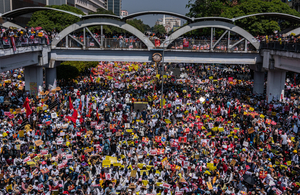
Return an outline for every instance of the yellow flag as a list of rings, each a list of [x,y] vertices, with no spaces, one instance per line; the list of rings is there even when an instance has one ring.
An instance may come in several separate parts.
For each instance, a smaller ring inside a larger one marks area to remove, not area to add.
[[[133,67],[137,72],[139,68],[138,64],[132,64]]]
[[[163,103],[162,101],[163,106],[164,106],[166,102],[165,98],[162,99]]]

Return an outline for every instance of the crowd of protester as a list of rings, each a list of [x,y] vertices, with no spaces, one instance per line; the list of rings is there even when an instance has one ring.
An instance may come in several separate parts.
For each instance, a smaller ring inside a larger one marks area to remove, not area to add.
[[[47,32],[40,27],[33,28],[33,27],[30,28],[26,27],[23,29],[18,29],[11,27],[7,29],[5,28],[0,28],[0,48],[20,47],[24,46],[37,45],[49,45],[51,41],[57,34],[55,30],[51,32]]]
[[[299,141],[300,112],[299,107],[299,78],[293,74],[287,74],[285,96],[283,100],[266,101],[264,97],[251,93],[253,83],[250,77],[250,69],[246,66],[236,66],[226,67],[218,65],[184,64],[168,64],[164,66],[145,63],[100,62],[97,67],[86,70],[77,78],[62,85],[58,82],[49,87],[43,86],[36,92],[34,88],[24,90],[24,69],[17,69],[1,74],[2,82],[0,86],[0,134],[1,138],[0,171],[0,194],[102,194],[139,195],[153,194],[161,195],[202,194],[233,195],[260,194],[260,195],[300,194]]]
[[[34,27],[26,27],[23,29],[18,29],[10,27],[10,29],[0,28],[0,48],[20,47],[34,45],[49,45],[54,37],[59,34],[54,30],[51,32],[47,32],[40,27],[32,28]],[[91,34],[87,32],[86,37],[86,41],[87,47],[100,47],[99,44],[103,47],[108,48],[137,48],[141,49],[146,46],[135,36],[125,33],[110,33],[101,35],[101,32],[96,31]],[[210,50],[211,45],[210,43],[211,39],[210,36],[185,35],[174,40],[168,41],[170,42],[169,49],[179,49],[202,50]],[[294,34],[288,35],[275,33],[271,35],[257,35],[254,40],[249,40],[256,43],[256,41],[266,43],[275,42],[281,45],[292,43],[299,43],[298,38]],[[158,47],[166,40],[169,38],[167,34],[148,33],[144,34]],[[79,42],[84,43],[84,37],[82,32],[75,32],[70,35],[79,41],[69,39],[69,47],[80,47]],[[223,38],[214,49],[222,51],[228,51],[228,47],[227,38]],[[245,51],[245,43],[241,42],[230,49],[236,51]],[[230,39],[230,45],[234,45],[235,43],[240,41],[242,37],[233,34]],[[255,49],[248,40],[247,51],[254,51]],[[213,40],[215,43],[221,35],[214,35]],[[65,46],[66,41],[61,42],[61,46]]]

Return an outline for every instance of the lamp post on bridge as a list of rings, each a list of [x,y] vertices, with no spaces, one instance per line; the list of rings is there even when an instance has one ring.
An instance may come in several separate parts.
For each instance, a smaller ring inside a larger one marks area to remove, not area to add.
[[[164,73],[165,75],[164,67],[165,69],[164,64],[165,66],[164,61],[165,54],[164,56],[164,54],[166,47],[162,47],[162,49],[151,49],[151,51],[159,51],[161,52],[162,50],[162,56],[158,53],[153,54],[153,60],[156,61],[160,61],[158,62],[162,61],[162,89],[161,100],[160,104],[161,106],[161,110],[160,114],[161,114],[160,118],[163,119],[163,110],[164,94]]]

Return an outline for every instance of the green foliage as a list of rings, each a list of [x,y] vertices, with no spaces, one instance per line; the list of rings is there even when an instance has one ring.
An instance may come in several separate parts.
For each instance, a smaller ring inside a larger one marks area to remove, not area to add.
[[[107,35],[107,34],[111,34],[115,33],[122,34],[126,33],[126,31],[120,28],[112,26],[104,25],[103,26],[103,33]],[[98,7],[97,12],[90,12],[89,15],[98,14],[106,14],[115,15],[111,10],[107,10],[100,8],[99,9]],[[94,26],[89,28],[92,32],[97,32],[97,30],[100,34],[101,28],[100,26]]]
[[[98,8],[96,12],[89,12],[89,16],[91,14],[105,14],[116,15],[110,10],[106,10],[102,8]]]
[[[273,0],[269,1],[265,0],[238,0],[234,1],[226,0],[212,0],[208,1],[204,0],[190,0],[187,6],[190,10],[190,11],[187,15],[191,17],[198,17],[217,16],[231,18],[235,18],[241,16],[258,13],[273,12],[284,13],[293,15],[300,16],[299,12],[291,8],[285,3],[280,0]],[[235,24],[239,26],[247,31],[253,35],[264,34],[272,34],[275,30],[279,31],[288,27],[294,24],[289,21],[279,20],[280,18],[269,17],[259,16],[254,17],[250,17],[236,21]]]
[[[134,19],[132,20],[127,20],[126,22],[139,30],[143,33],[144,32],[147,30],[151,29],[150,28],[148,25],[144,24],[142,20]],[[112,26],[103,25],[103,33],[106,34],[111,34],[115,33],[120,34],[128,34],[128,32],[120,28]],[[96,10],[98,11],[97,12],[89,13],[90,14],[108,14],[115,15],[112,11],[108,10],[105,10],[101,8],[100,8]],[[101,27],[99,26],[93,26],[95,27],[90,27],[90,30],[93,31],[100,31]]]
[[[153,32],[157,33],[158,34],[165,34],[166,32],[165,27],[162,25],[155,25],[153,28]]]
[[[125,31],[117,27],[105,25],[103,25],[103,33],[106,34],[121,33],[125,33]],[[115,15],[111,10],[107,10],[100,8],[99,9],[98,7],[97,12],[90,12],[89,15],[98,14],[106,14]],[[101,28],[100,26],[94,26],[89,28],[92,32],[97,32],[97,30],[100,34]]]
[[[65,13],[49,10],[45,10],[47,11],[38,11],[33,14],[30,21],[29,21],[27,25],[31,27],[35,27],[40,26],[47,31],[51,31],[54,29],[59,32],[61,31],[68,26],[81,20],[78,17]],[[150,27],[142,22],[143,21],[136,19],[132,19],[134,20],[128,20],[127,23],[133,26],[142,32],[146,32],[145,31],[150,29]],[[120,28],[112,26],[103,25],[103,33],[106,34],[111,34],[115,33],[120,34],[127,34],[129,33]],[[80,9],[72,7],[73,6],[63,5],[59,6],[53,5],[55,6],[48,6],[54,8],[68,11],[83,15],[85,14],[80,10]],[[96,12],[92,12],[88,14],[107,14],[116,15],[111,11],[100,8],[96,10],[98,11]],[[100,32],[101,28],[100,26],[94,26],[89,28],[91,31],[96,32]]]
[[[300,14],[295,10],[291,8],[285,3],[280,0],[265,1],[259,0],[249,0],[246,2],[240,4],[240,5],[227,9],[219,16],[224,17],[232,18],[241,16],[246,15],[258,13],[273,12],[284,13],[297,16],[300,16]],[[256,17],[251,17],[239,20],[235,24],[241,27],[247,31],[254,35],[263,34],[272,34],[275,29],[279,31],[286,28],[292,24],[287,21],[282,22],[277,18],[271,17],[273,18],[267,17],[258,16]]]
[[[81,19],[77,17],[66,13],[65,13],[52,10],[47,10],[43,11],[38,11],[33,14],[30,21],[29,21],[27,25],[31,27],[35,27],[40,26],[47,31],[51,31],[54,29],[59,32],[68,26],[79,21]],[[55,5],[51,6],[48,6],[54,8],[68,11],[84,15],[84,14],[80,9],[67,5],[63,5],[57,6],[59,5]]]
[[[231,2],[235,2],[238,4],[247,0],[230,1],[232,0],[189,0],[188,4],[185,6],[190,9],[189,14],[188,12],[187,16],[192,17],[203,17],[214,16],[218,16],[225,10],[231,6],[235,5]]]
[[[62,79],[66,81],[67,81],[77,78],[79,75],[79,71],[76,67],[69,65],[62,65],[57,67],[57,78],[58,80],[62,80]]]
[[[64,61],[66,62],[62,62],[61,65],[62,66],[71,66],[76,68],[80,73],[84,71],[86,68],[95,67],[99,64],[98,63],[97,61],[86,61],[88,62],[80,61]]]
[[[134,19],[132,20],[127,20],[127,23],[131,25],[136,28],[143,33],[148,30],[150,30],[150,29],[149,25],[144,24],[142,20],[138,19]]]

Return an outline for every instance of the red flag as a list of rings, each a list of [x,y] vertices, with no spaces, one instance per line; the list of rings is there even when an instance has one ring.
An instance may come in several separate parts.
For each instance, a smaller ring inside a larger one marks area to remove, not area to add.
[[[26,117],[28,117],[31,113],[32,115],[32,111],[29,105],[29,101],[28,96],[25,100],[24,104],[23,105],[23,106],[26,110]]]
[[[82,101],[80,99],[79,110],[81,110],[82,106]]]
[[[66,116],[66,118],[73,122],[75,125],[76,127],[76,121],[78,118],[78,114],[77,110],[74,109],[73,115],[71,116]],[[83,122],[83,118],[79,118],[79,122],[82,123]]]
[[[94,81],[92,76],[90,75],[91,82],[93,83]]]
[[[74,109],[73,106],[70,95],[69,98],[69,108],[70,110]]]
[[[50,43],[48,35],[45,34],[44,38],[45,36],[47,43],[48,46]]]
[[[99,120],[98,110],[97,108],[96,113],[97,120]]]
[[[89,111],[87,116],[90,117],[91,117],[92,107],[92,103],[89,103]]]
[[[76,120],[78,116],[78,114],[77,110],[74,109],[74,111],[72,117],[73,118]]]
[[[16,46],[14,37],[9,37],[11,38],[11,42],[13,47],[14,53],[16,50]]]

